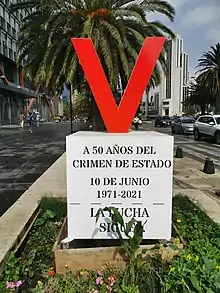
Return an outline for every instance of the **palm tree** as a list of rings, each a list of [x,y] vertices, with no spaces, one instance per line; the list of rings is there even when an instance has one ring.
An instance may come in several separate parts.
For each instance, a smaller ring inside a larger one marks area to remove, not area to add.
[[[207,86],[203,84],[202,79],[201,81],[200,77],[197,77],[194,81],[190,83],[189,91],[189,95],[188,106],[199,106],[201,113],[204,115],[208,109],[209,105],[213,105],[214,103],[213,94]]]
[[[215,97],[215,106],[216,113],[220,113],[220,43],[217,43],[215,46],[211,46],[211,50],[208,51],[203,53],[201,58],[198,61],[198,69],[199,67],[198,73],[200,73],[199,77],[202,83],[212,92],[214,97]]]
[[[71,84],[73,88],[80,90],[85,87],[85,77],[77,57],[70,40],[73,37],[88,37],[92,39],[108,80],[113,91],[117,90],[120,78],[124,90],[143,42],[146,36],[160,36],[165,34],[168,36],[175,37],[170,29],[158,21],[148,21],[148,17],[149,13],[156,12],[166,16],[173,22],[175,12],[173,7],[164,0],[70,0],[20,0],[18,4],[13,4],[10,8],[14,11],[25,8],[31,11],[29,15],[22,22],[18,44],[18,62],[26,60],[24,73],[28,77],[36,82],[44,82],[47,87],[60,89],[64,82]],[[159,67],[166,71],[165,48],[164,48],[150,80],[150,85],[155,86],[160,83]]]

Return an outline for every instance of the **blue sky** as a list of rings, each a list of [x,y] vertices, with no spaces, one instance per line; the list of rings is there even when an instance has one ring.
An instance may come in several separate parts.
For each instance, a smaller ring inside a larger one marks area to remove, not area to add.
[[[160,16],[156,15],[151,15],[149,20],[160,20],[170,27],[173,31],[179,33],[182,37],[184,41],[184,50],[189,54],[189,58],[190,74],[192,76],[196,70],[195,67],[199,58],[200,58],[202,53],[209,50],[211,45],[215,45],[218,41],[220,44],[220,0],[167,0],[176,10],[176,14],[175,19],[173,23],[166,19]]]

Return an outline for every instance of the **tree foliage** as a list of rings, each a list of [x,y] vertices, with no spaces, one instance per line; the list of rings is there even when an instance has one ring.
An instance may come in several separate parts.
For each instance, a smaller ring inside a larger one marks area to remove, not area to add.
[[[72,84],[73,88],[80,91],[85,85],[85,77],[77,57],[70,40],[73,37],[83,37],[92,39],[104,69],[112,90],[116,90],[119,83],[119,78],[125,85],[129,77],[144,40],[146,36],[159,36],[164,35],[175,37],[170,29],[159,21],[149,21],[148,17],[150,13],[155,12],[164,15],[173,21],[175,12],[173,7],[169,3],[164,0],[89,0],[21,0],[16,4],[11,4],[11,10],[16,11],[25,8],[30,10],[29,15],[23,19],[18,42],[18,63],[25,59],[25,75],[36,82],[44,82],[47,87],[60,90],[64,82]],[[150,85],[155,86],[160,83],[160,65],[163,70],[166,70],[165,52],[165,47],[160,55],[158,63],[151,78]]]
[[[220,111],[220,43],[218,43],[214,46],[211,46],[211,48],[208,52],[204,52],[201,57],[198,61],[198,66],[199,70],[198,71],[199,75],[198,77],[199,83],[203,85],[204,89],[210,93],[212,97],[212,101],[214,98],[217,113],[218,112]],[[207,104],[208,102],[209,96],[207,96]],[[202,97],[199,98],[202,99]]]
[[[189,106],[199,106],[200,109],[203,115],[207,110],[209,105],[213,105],[214,103],[214,98],[213,94],[210,89],[206,86],[200,78],[200,76],[193,81],[191,82],[189,90]]]

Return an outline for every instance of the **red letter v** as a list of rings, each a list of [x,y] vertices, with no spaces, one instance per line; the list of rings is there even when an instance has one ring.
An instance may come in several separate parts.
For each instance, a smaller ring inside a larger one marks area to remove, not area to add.
[[[117,106],[103,69],[91,39],[82,39],[72,38],[72,42],[75,49],[84,72],[104,122],[108,131],[112,133],[127,133],[131,124],[141,100],[142,96],[147,85],[165,41],[165,37],[151,37],[146,39],[139,55],[125,91],[119,106]]]

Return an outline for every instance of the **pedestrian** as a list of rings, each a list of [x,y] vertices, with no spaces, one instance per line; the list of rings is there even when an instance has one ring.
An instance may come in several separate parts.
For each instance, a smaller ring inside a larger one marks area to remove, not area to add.
[[[30,112],[27,117],[27,119],[29,126],[29,133],[33,133],[32,129],[33,123],[33,114]]]
[[[66,119],[66,114],[64,110],[63,115],[63,120],[65,123]]]
[[[32,118],[32,126],[35,127],[37,126],[37,114],[34,112],[33,111]]]
[[[21,111],[19,118],[21,128],[23,129],[24,127],[25,116]]]

